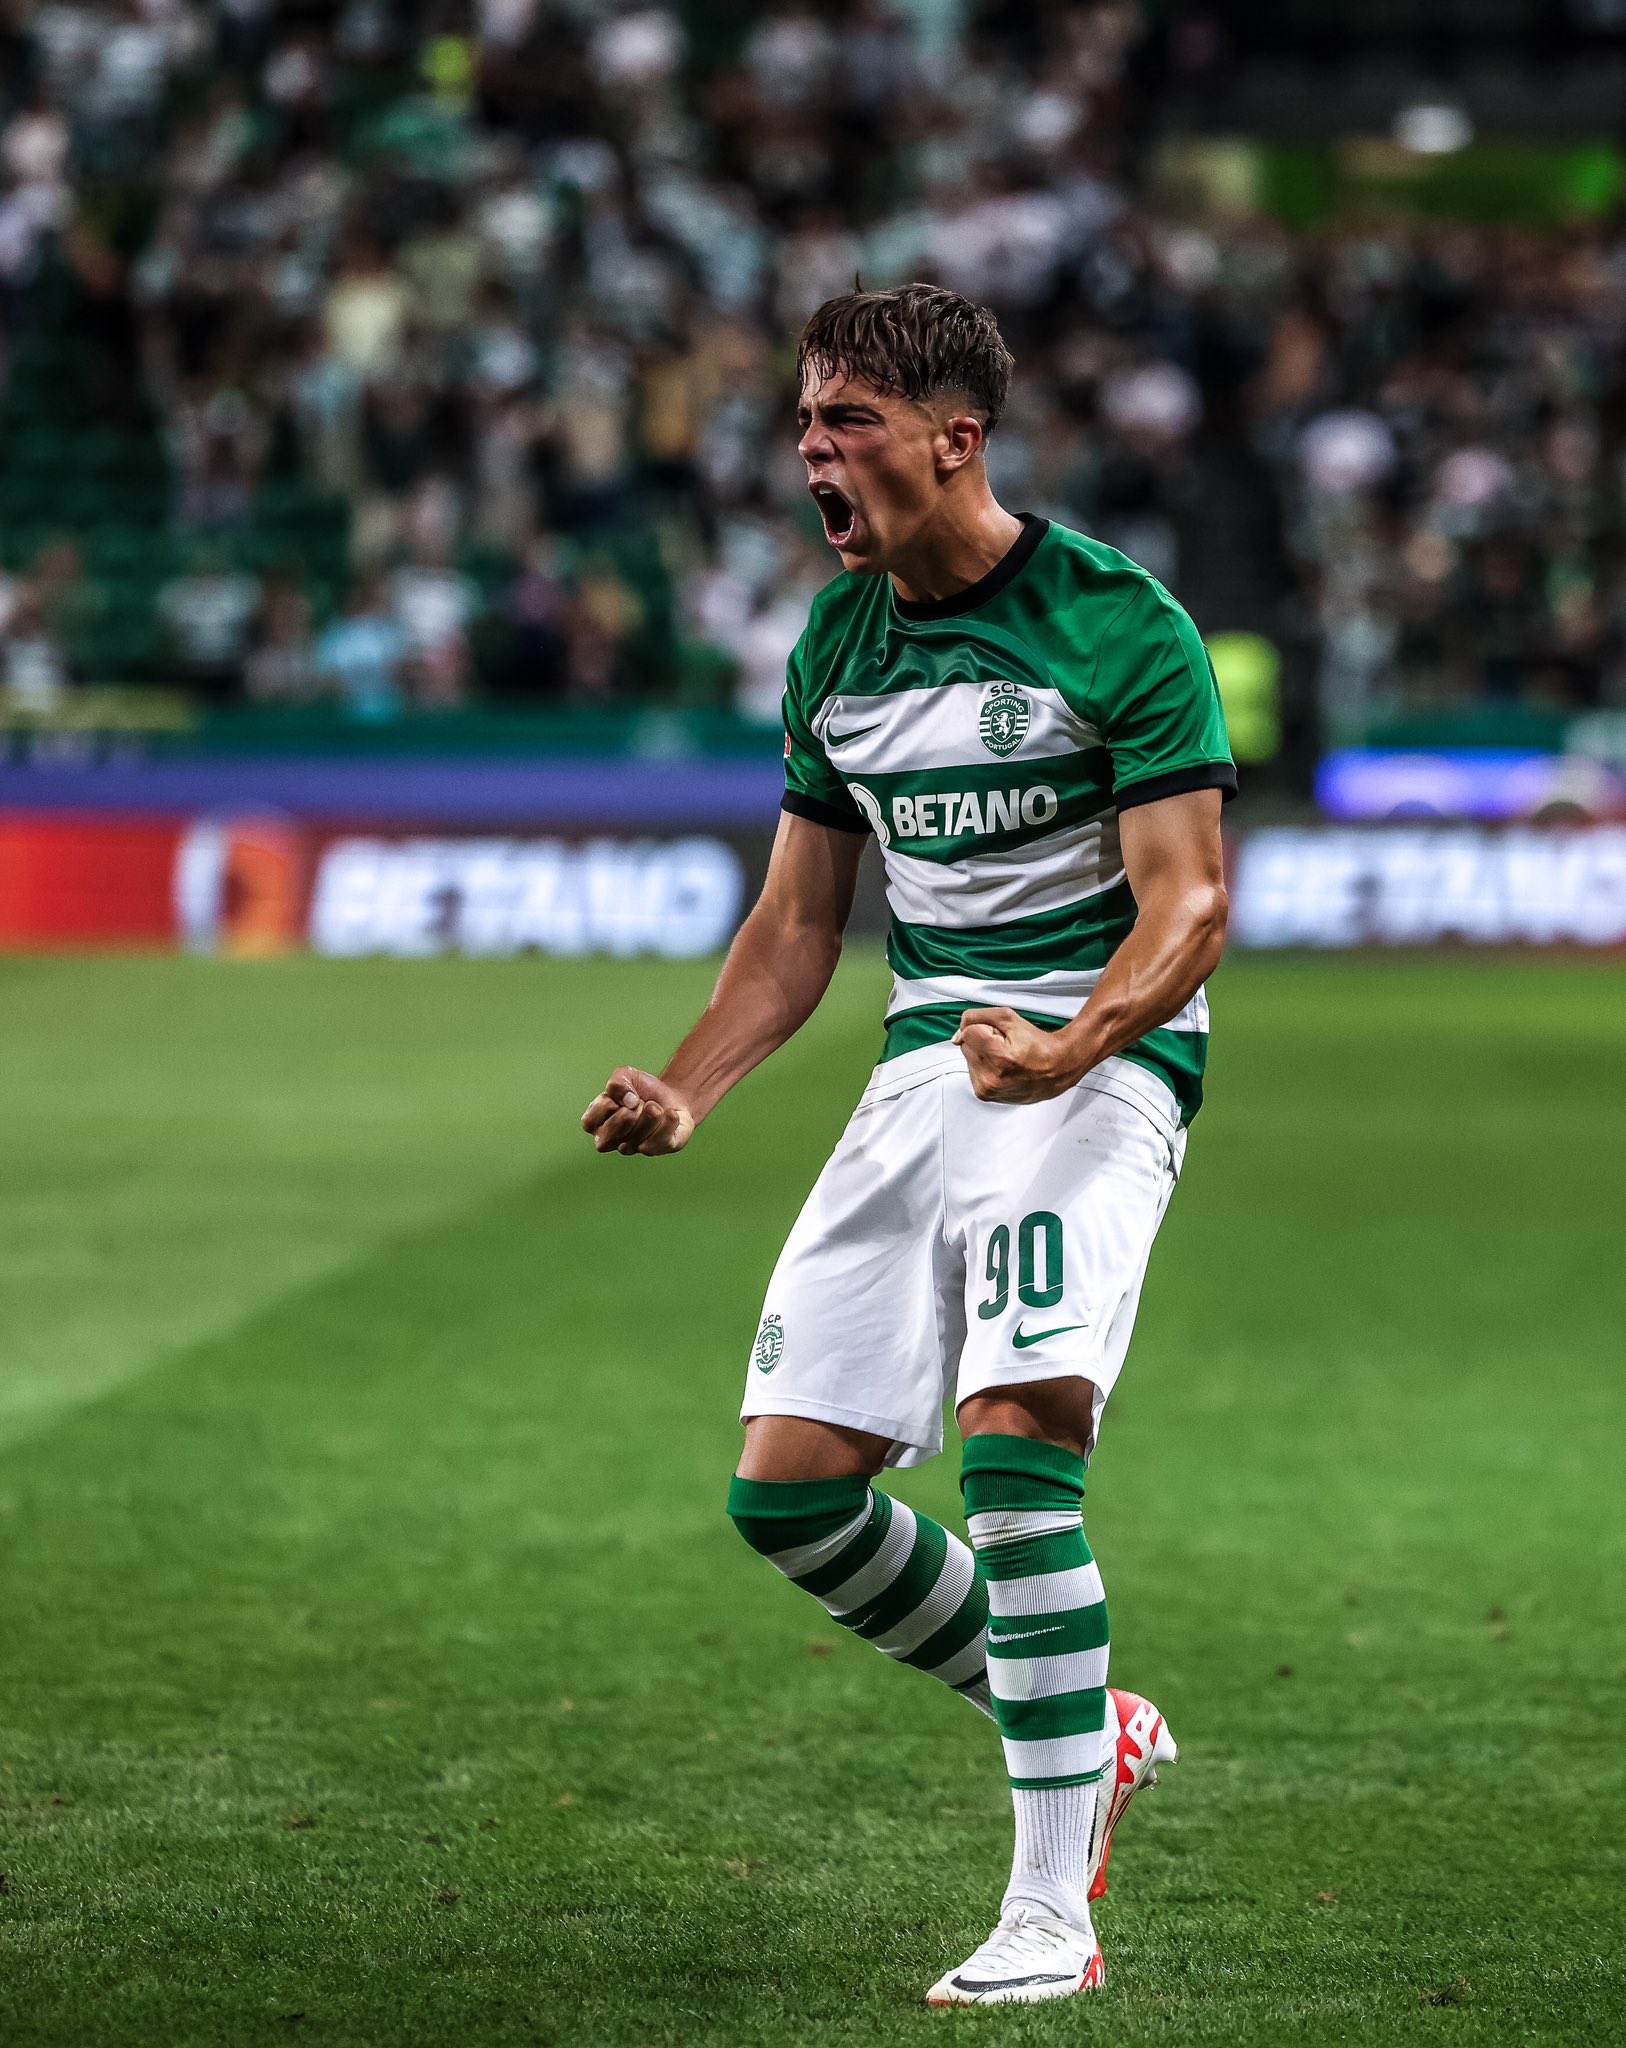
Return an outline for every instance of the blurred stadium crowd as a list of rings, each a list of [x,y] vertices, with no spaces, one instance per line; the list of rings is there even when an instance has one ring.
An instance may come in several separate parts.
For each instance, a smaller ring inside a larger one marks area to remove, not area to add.
[[[1297,650],[1327,738],[1403,707],[1500,699],[1564,707],[1626,701],[1626,226],[1606,222],[1549,234],[1440,225],[1294,235],[1260,213],[1216,223],[1153,198],[1159,70],[1208,62],[1202,35],[1151,29],[1135,6],[929,0],[671,7],[600,0],[311,0],[13,0],[4,8],[0,218],[0,679],[13,709],[46,713],[80,682],[177,682],[211,703],[337,704],[363,720],[479,702],[725,705],[767,722],[810,597],[832,568],[793,448],[789,376],[796,330],[821,299],[850,285],[931,276],[996,305],[1019,362],[1018,393],[990,453],[1000,495],[1109,539],[1173,584],[1206,631],[1247,630]]]

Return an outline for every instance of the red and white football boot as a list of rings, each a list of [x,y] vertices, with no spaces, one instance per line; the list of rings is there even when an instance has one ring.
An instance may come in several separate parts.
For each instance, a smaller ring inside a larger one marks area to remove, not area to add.
[[[1149,1701],[1124,1689],[1108,1688],[1107,1738],[1112,1745],[1108,1771],[1102,1782],[1102,1795],[1096,1802],[1089,1861],[1091,1881],[1088,1896],[1093,1903],[1107,1891],[1107,1872],[1114,1832],[1136,1792],[1158,1783],[1158,1766],[1178,1761],[1178,1748],[1160,1711]]]

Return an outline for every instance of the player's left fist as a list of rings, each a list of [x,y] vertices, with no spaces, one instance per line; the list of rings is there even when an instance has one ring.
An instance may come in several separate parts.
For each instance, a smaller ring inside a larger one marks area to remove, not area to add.
[[[975,1093],[981,1100],[1023,1105],[1049,1099],[1071,1087],[1073,1078],[1056,1060],[1055,1034],[1037,1028],[1009,1007],[967,1009],[954,1040],[964,1053]]]

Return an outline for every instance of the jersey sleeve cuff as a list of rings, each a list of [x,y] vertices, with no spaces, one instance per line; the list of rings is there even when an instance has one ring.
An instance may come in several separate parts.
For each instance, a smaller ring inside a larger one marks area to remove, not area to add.
[[[1237,793],[1238,786],[1236,768],[1229,762],[1209,762],[1195,764],[1121,786],[1114,791],[1114,803],[1119,812],[1148,803],[1197,790],[1218,789],[1222,794],[1222,801],[1230,801]]]
[[[870,824],[856,810],[844,811],[799,791],[787,789],[782,796],[781,809],[827,828],[863,835],[871,831]]]

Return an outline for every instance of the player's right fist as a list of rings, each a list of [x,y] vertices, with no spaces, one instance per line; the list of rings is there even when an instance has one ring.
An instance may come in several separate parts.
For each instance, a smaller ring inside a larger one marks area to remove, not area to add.
[[[681,1151],[695,1129],[695,1119],[682,1095],[655,1076],[642,1070],[619,1066],[582,1116],[581,1123],[599,1153],[618,1152],[624,1155],[660,1156]]]

